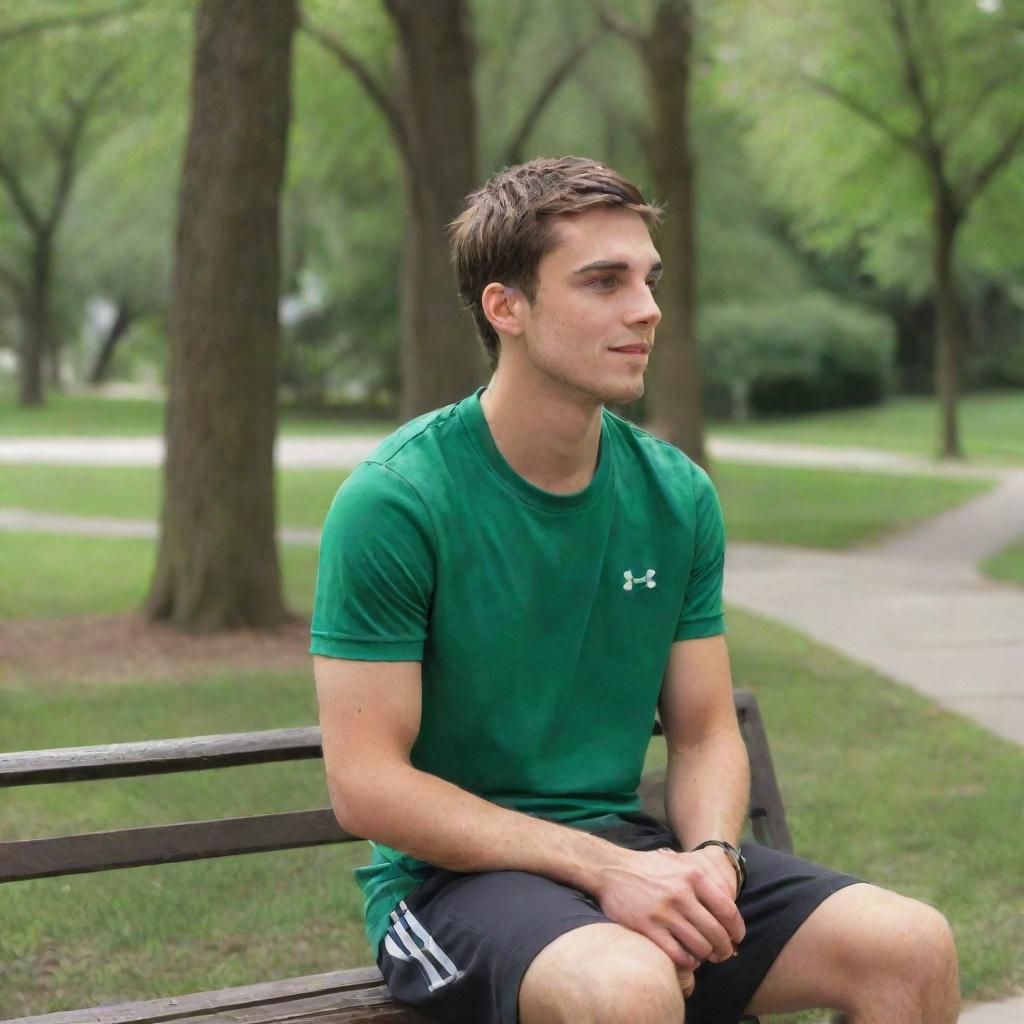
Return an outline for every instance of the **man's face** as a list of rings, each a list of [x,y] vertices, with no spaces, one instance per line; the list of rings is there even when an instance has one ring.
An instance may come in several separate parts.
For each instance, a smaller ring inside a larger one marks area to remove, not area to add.
[[[583,395],[605,404],[622,404],[640,397],[644,390],[643,378],[660,313],[652,292],[661,272],[661,261],[640,215],[618,207],[599,207],[587,212],[560,218],[555,228],[558,244],[539,264],[537,293],[528,313],[522,338],[524,353],[535,370]]]

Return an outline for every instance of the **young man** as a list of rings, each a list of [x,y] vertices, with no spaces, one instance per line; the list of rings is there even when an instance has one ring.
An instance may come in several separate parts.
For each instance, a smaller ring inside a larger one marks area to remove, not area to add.
[[[496,1024],[598,1021],[619,1024],[675,1024],[687,1020],[728,1024],[741,1016],[826,1006],[847,1011],[852,1024],[950,1024],[957,1013],[956,960],[948,925],[927,906],[752,843],[737,853],[748,797],[748,765],[734,714],[721,604],[724,533],[709,477],[677,450],[604,410],[639,397],[660,314],[653,293],[662,267],[648,231],[659,215],[628,180],[591,160],[540,159],[502,172],[473,196],[451,232],[459,283],[495,367],[489,386],[455,405],[412,421],[385,441],[341,487],[325,523],[312,632],[325,761],[332,802],[343,828],[375,841],[372,863],[356,872],[366,897],[366,930],[392,993],[444,1021]],[[671,832],[638,812],[636,789],[657,707],[668,743],[667,811]]]

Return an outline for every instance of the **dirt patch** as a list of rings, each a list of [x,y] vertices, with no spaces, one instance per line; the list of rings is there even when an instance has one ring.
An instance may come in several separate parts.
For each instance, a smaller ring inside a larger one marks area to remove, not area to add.
[[[134,613],[41,620],[0,620],[0,683],[43,682],[80,682],[196,679],[221,672],[249,672],[310,670],[308,621],[300,618],[272,630],[241,630],[208,636],[183,634],[166,625],[150,623]]]

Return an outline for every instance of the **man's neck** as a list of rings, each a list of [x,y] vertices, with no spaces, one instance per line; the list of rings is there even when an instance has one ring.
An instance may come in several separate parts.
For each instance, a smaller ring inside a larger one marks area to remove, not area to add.
[[[525,381],[513,379],[512,374],[502,374],[499,368],[481,397],[481,406],[497,448],[508,463],[520,476],[541,489],[558,494],[574,493],[585,488],[593,478],[599,454],[603,406],[549,379]]]

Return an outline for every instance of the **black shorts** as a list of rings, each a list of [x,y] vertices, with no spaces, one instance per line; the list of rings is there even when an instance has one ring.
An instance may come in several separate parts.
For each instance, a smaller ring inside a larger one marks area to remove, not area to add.
[[[391,927],[380,947],[378,965],[393,996],[451,1024],[517,1024],[520,982],[534,957],[556,937],[577,927],[609,920],[587,894],[537,875],[515,871],[468,874],[439,870],[394,909]],[[686,1002],[686,1024],[735,1024],[784,945],[810,913],[830,894],[859,880],[761,845],[743,844],[749,876],[737,903],[747,929],[737,956],[719,964],[704,962],[695,973],[695,990]],[[637,851],[669,846],[680,850],[677,839],[660,824],[644,814],[634,814],[623,825],[596,833],[616,844]]]

